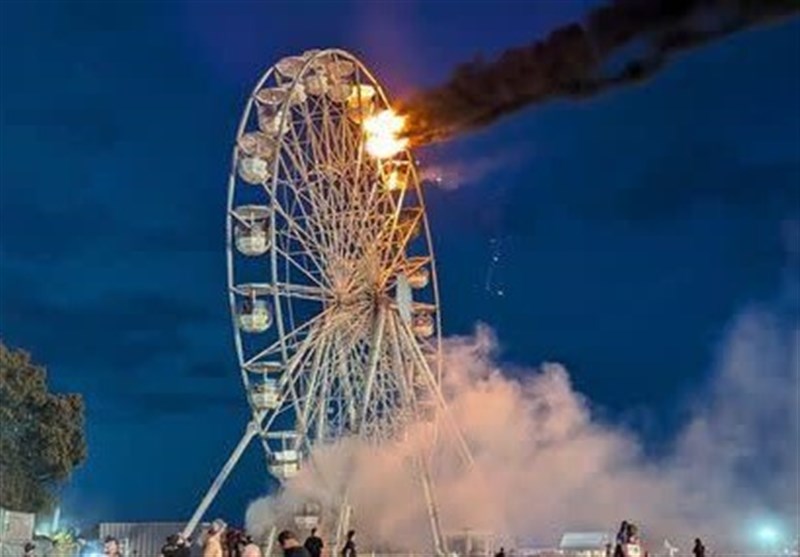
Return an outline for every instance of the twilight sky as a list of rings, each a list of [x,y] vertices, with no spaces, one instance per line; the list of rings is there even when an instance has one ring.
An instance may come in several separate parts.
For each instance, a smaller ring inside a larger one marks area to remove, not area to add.
[[[72,2],[0,1],[0,336],[9,345],[24,347],[48,368],[55,389],[80,392],[86,397],[90,458],[65,492],[66,506],[89,520],[185,519],[241,434],[247,411],[236,368],[225,289],[224,210],[230,148],[244,101],[258,75],[282,56],[317,47],[337,46],[357,53],[395,96],[442,79],[459,61],[530,41],[558,25],[580,17],[595,2],[572,0],[515,1],[233,2]],[[690,391],[707,380],[713,354],[729,320],[743,305],[779,296],[800,241],[800,20],[748,32],[684,56],[649,83],[580,103],[562,102],[519,114],[477,135],[420,152],[421,161],[444,176],[444,187],[426,190],[438,258],[446,334],[467,334],[481,321],[495,329],[505,361],[521,368],[547,360],[565,363],[577,388],[589,397],[602,415],[628,424],[643,436],[649,449],[657,453],[681,421]],[[263,474],[263,458],[253,446],[212,511],[239,519],[248,501],[274,486]]]

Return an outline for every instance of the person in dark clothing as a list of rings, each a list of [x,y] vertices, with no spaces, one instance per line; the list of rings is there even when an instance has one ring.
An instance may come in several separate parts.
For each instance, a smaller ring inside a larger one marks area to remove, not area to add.
[[[189,542],[184,538],[182,534],[176,534],[176,550],[175,557],[191,557],[191,547]]]
[[[178,557],[178,535],[171,535],[166,538],[166,543],[161,549],[161,553],[162,557]]]
[[[324,546],[323,540],[317,535],[317,529],[312,527],[311,531],[310,536],[305,540],[304,545],[311,557],[320,557]]]
[[[30,542],[29,542],[24,545],[24,557],[35,557],[35,549],[36,547],[34,543]]]
[[[696,538],[693,550],[694,557],[706,557],[706,549],[705,547],[699,538]]]
[[[347,534],[346,542],[341,552],[341,557],[357,557],[356,545],[354,541],[355,534],[355,530],[350,530]]]
[[[504,547],[501,547],[499,551],[495,554],[495,557],[505,557],[506,554],[505,553]]]
[[[621,524],[616,537],[616,543],[619,545],[628,544],[629,527],[627,521],[623,521]]]
[[[280,532],[277,538],[278,543],[284,552],[284,557],[310,557],[308,550],[300,544],[295,534],[289,530],[285,530]]]

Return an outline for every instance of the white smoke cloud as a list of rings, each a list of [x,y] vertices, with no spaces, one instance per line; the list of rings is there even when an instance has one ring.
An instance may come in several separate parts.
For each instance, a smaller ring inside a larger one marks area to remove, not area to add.
[[[756,517],[766,513],[783,518],[788,527],[800,519],[798,495],[798,417],[800,334],[796,316],[754,307],[735,318],[722,345],[710,384],[698,387],[692,417],[675,440],[671,454],[656,460],[644,456],[640,442],[632,431],[595,420],[585,397],[574,390],[565,367],[549,363],[509,378],[494,359],[496,342],[489,328],[480,326],[472,337],[451,338],[446,342],[444,391],[452,413],[475,455],[475,466],[468,470],[447,452],[434,472],[437,498],[446,531],[467,527],[494,531],[510,545],[553,545],[565,530],[581,529],[611,531],[623,518],[638,522],[654,548],[667,536],[686,552],[697,535],[719,548],[739,544],[739,533]],[[416,548],[427,542],[428,523],[420,488],[409,475],[409,458],[416,442],[413,433],[409,443],[375,449],[351,441],[315,450],[314,459],[326,482],[307,468],[281,495],[254,501],[247,513],[247,528],[256,533],[291,514],[297,503],[312,495],[333,507],[344,484],[355,509],[354,522],[364,547]],[[321,528],[329,533],[334,521],[329,515]]]

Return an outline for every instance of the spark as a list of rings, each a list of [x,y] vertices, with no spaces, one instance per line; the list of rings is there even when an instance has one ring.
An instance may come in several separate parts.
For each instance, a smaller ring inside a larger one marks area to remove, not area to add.
[[[368,153],[375,157],[380,159],[392,157],[407,147],[409,139],[399,137],[405,126],[406,118],[397,114],[391,110],[385,110],[363,121],[363,126],[366,136],[365,146]]]

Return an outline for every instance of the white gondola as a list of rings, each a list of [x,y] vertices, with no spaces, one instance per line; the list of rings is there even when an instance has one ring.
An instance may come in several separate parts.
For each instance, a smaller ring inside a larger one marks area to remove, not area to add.
[[[256,223],[250,226],[237,225],[234,230],[235,242],[237,250],[244,255],[254,257],[264,255],[270,249],[270,236],[267,223]]]
[[[277,147],[275,140],[266,134],[261,132],[249,132],[241,135],[237,141],[240,152],[248,156],[261,158],[267,160],[272,159],[276,153]]]
[[[396,169],[389,172],[384,179],[384,186],[387,191],[391,191],[400,192],[406,189],[408,182],[408,175],[399,170]]]
[[[297,528],[301,530],[310,530],[317,527],[319,523],[321,512],[321,506],[315,503],[306,503],[299,508],[294,517],[294,521]]]
[[[429,313],[418,313],[412,317],[412,331],[417,337],[424,338],[429,338],[435,333],[435,321],[433,316]]]
[[[277,87],[269,87],[260,89],[255,95],[256,101],[261,105],[277,109],[281,105],[282,105],[287,98],[289,93],[289,88],[286,86],[279,86]]]
[[[294,450],[282,450],[274,452],[269,460],[268,468],[270,473],[279,479],[284,480],[294,477],[300,472],[300,455],[298,451]]]
[[[236,208],[233,212],[237,223],[234,228],[235,245],[239,252],[247,256],[262,256],[269,250],[271,243],[270,212],[268,207],[261,205],[245,205]]]
[[[274,410],[280,406],[280,390],[277,381],[273,379],[267,379],[261,383],[257,383],[251,387],[250,397],[254,408],[260,411]]]
[[[387,160],[380,168],[382,179],[386,190],[399,192],[405,190],[408,186],[409,181],[412,176],[411,173],[410,162],[405,160]]]
[[[375,105],[376,90],[373,86],[367,85],[359,85],[353,87],[346,101],[348,118],[357,123],[361,123],[365,119],[374,113]]]
[[[308,95],[315,96],[320,96],[326,93],[328,89],[328,83],[324,73],[317,70],[312,69],[305,74],[303,78],[303,83],[305,91]]]
[[[328,87],[327,92],[328,97],[333,101],[339,103],[345,103],[352,94],[353,89],[353,85],[347,81],[340,80],[336,79],[337,80],[331,80]]]
[[[287,78],[292,79],[297,77],[306,63],[306,59],[302,56],[287,56],[277,62],[276,67],[278,73]]]
[[[306,100],[306,94],[302,83],[297,82],[294,86],[286,85],[282,85],[275,87],[269,87],[260,89],[255,96],[256,100],[259,104],[276,110],[288,100],[291,105],[303,104]]]
[[[267,160],[256,157],[243,156],[239,158],[238,169],[238,173],[242,180],[250,184],[255,185],[263,184],[270,177],[270,164]]]
[[[269,107],[258,105],[257,116],[259,129],[266,134],[277,139],[289,130],[290,122],[290,118],[283,119],[283,111],[276,111]]]
[[[326,69],[332,79],[337,80],[343,80],[351,78],[355,71],[355,65],[352,61],[339,59],[328,62],[326,66]]]
[[[409,273],[407,277],[408,282],[412,289],[420,289],[424,288],[429,284],[430,280],[430,274],[429,270],[425,267],[420,267]]]
[[[238,311],[238,323],[240,328],[244,331],[250,333],[260,333],[266,331],[270,326],[273,319],[266,300],[247,298],[240,304]]]

